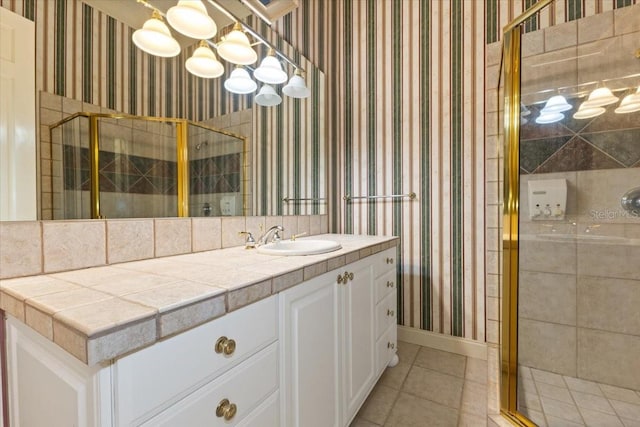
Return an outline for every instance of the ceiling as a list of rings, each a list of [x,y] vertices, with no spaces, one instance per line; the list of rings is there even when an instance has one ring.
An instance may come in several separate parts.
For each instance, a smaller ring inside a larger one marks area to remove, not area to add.
[[[103,12],[119,21],[124,23],[135,29],[141,28],[145,21],[151,17],[151,10],[135,0],[83,0],[83,2]],[[215,0],[221,5],[237,17],[243,19],[251,13],[239,0]],[[219,29],[231,24],[232,20],[219,11],[206,0],[203,1],[209,14],[214,20]],[[163,12],[165,12],[171,7],[176,5],[179,0],[148,0],[148,3]],[[194,44],[195,40],[184,36],[172,29],[173,35],[182,47]]]

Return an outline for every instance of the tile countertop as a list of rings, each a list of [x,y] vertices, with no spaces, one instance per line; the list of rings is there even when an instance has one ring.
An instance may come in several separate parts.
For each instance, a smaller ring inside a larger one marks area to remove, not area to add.
[[[266,255],[239,247],[124,263],[59,273],[0,280],[0,307],[89,366],[126,354],[272,295],[319,275],[397,245],[397,237],[326,234],[311,238],[338,241],[343,249],[325,254],[289,257]]]

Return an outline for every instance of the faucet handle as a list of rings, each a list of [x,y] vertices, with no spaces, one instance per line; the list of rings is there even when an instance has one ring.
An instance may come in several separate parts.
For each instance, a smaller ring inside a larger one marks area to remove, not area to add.
[[[251,232],[246,231],[242,231],[237,234],[242,235],[247,235],[245,242],[245,248],[247,249],[251,249],[255,248],[256,242]]]

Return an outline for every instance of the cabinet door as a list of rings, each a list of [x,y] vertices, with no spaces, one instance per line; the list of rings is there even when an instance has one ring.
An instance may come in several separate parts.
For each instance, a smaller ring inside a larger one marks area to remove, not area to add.
[[[375,331],[375,289],[373,281],[373,264],[369,258],[346,266],[346,271],[353,274],[353,278],[345,284],[340,285],[341,301],[341,308],[343,323],[342,378],[345,402],[343,424],[347,424],[355,414],[367,396],[376,377],[375,360],[375,344],[376,340]]]
[[[339,360],[339,326],[336,274],[328,273],[281,293],[281,332],[280,336],[281,348],[281,378],[282,426],[327,427],[340,426],[340,386],[338,378]]]
[[[110,368],[106,365],[89,367],[80,362],[24,324],[12,318],[8,318],[6,324],[8,385],[10,425],[23,427],[54,426],[90,426],[95,427],[112,425]]]

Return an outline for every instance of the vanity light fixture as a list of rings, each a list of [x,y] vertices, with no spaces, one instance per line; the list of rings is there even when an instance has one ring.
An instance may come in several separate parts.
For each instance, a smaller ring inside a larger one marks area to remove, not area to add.
[[[206,41],[202,40],[198,47],[190,58],[186,60],[185,66],[189,72],[199,77],[206,78],[216,78],[221,76],[224,72],[224,67],[222,64],[208,45]]]
[[[169,8],[166,14],[167,20],[174,29],[186,36],[197,39],[208,39],[213,37],[217,32],[217,27],[213,19],[209,16],[205,7],[201,0],[179,0],[177,5]]]
[[[541,110],[541,114],[556,113],[567,111],[573,108],[566,100],[564,96],[560,95],[556,95],[551,97],[546,103],[544,108]]]
[[[604,113],[607,110],[603,107],[584,107],[585,101],[578,110],[573,116],[574,119],[586,119],[596,117]]]
[[[585,108],[601,107],[612,104],[618,101],[618,97],[614,96],[610,89],[606,87],[601,87],[594,90],[589,94],[588,98],[580,107],[580,109]]]
[[[142,28],[135,31],[132,36],[133,43],[143,51],[152,55],[163,57],[174,57],[180,53],[180,46],[170,33],[169,29],[163,21],[159,11],[154,10],[151,18],[144,23]]]
[[[276,93],[275,89],[270,84],[264,84],[255,98],[255,102],[259,105],[268,107],[269,106],[274,106],[279,105],[282,101],[282,97]]]
[[[241,65],[249,65],[254,64],[257,60],[257,54],[250,44],[247,35],[243,32],[242,27],[239,22],[236,22],[231,32],[222,39],[221,43],[217,47],[218,53],[222,58],[234,64]]]
[[[285,71],[283,71],[282,66],[277,58],[274,50],[270,48],[266,57],[261,62],[259,67],[253,71],[253,76],[260,81],[269,84],[280,84],[286,82],[288,77]]]
[[[297,98],[306,98],[310,96],[310,91],[307,87],[303,78],[300,69],[296,69],[294,76],[292,76],[287,85],[283,87],[282,91],[286,95],[290,97]]]
[[[225,89],[233,93],[240,94],[248,94],[254,92],[257,88],[256,82],[251,79],[247,71],[241,66],[237,66],[231,73],[231,74],[227,80],[225,80],[224,85]]]

